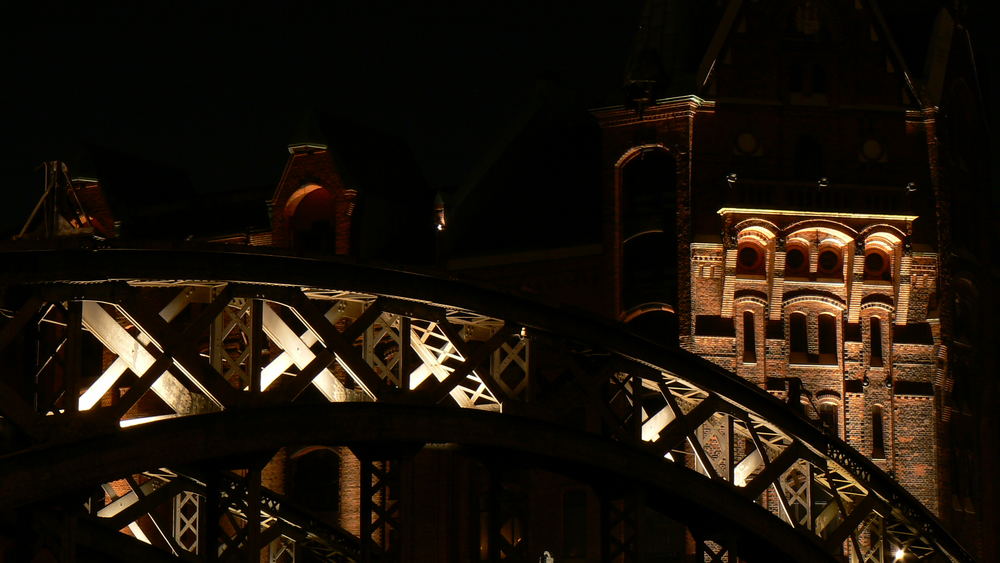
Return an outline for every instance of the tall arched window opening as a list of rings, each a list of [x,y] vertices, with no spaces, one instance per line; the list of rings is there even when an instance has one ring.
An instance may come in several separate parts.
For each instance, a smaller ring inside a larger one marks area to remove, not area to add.
[[[882,337],[879,317],[870,317],[869,323],[870,325],[870,338],[871,350],[870,365],[873,367],[883,367],[883,361]]]
[[[835,403],[827,401],[819,404],[819,413],[820,419],[823,425],[830,430],[833,434],[837,435],[839,431],[839,418],[838,405]]]
[[[837,338],[836,317],[829,314],[820,314],[818,320],[818,340],[819,362],[823,364],[837,364]]]
[[[840,249],[833,247],[827,247],[819,252],[817,268],[820,275],[825,278],[842,278],[843,274],[842,259]]]
[[[294,193],[288,200],[285,207],[285,212],[290,230],[292,247],[296,250],[321,253],[329,253],[335,250],[335,205],[333,193],[318,184],[306,184]]]
[[[650,148],[644,150],[621,167],[620,202],[621,254],[621,301],[623,310],[627,311],[637,306],[652,303],[676,305],[677,270],[676,195],[676,162],[672,155],[664,149]]]
[[[622,266],[622,306],[626,311],[640,305],[659,302],[674,305],[670,289],[675,286],[674,282],[676,263],[671,263],[662,257],[667,252],[666,247],[675,245],[677,240],[670,240],[663,232],[655,232],[642,235],[627,242],[623,247]]]
[[[756,329],[754,321],[754,313],[746,310],[743,314],[743,363],[756,363],[757,359],[756,352],[756,340],[755,335]]]
[[[661,231],[671,235],[675,232],[676,218],[676,161],[666,150],[651,148],[644,150],[625,164],[621,171],[622,237],[626,240],[644,232]]]
[[[792,313],[789,318],[790,346],[790,361],[794,363],[805,363],[808,351],[806,315],[801,313]]]
[[[872,448],[872,459],[885,459],[885,450],[883,412],[881,406],[876,405],[872,407],[871,412]]]

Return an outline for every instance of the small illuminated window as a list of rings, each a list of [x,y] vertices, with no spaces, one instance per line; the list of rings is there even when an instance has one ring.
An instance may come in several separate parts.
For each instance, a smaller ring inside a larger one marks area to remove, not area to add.
[[[887,255],[881,250],[873,249],[867,252],[864,261],[864,275],[866,280],[880,280],[891,281],[890,261]]]
[[[760,258],[758,252],[753,247],[745,247],[739,250],[739,262],[742,267],[747,269],[752,268],[757,264]]]
[[[740,245],[737,255],[737,273],[742,274],[764,274],[764,261],[765,251],[754,243],[745,243]]]
[[[809,265],[808,260],[808,251],[804,248],[800,246],[795,246],[787,250],[785,263],[786,269],[786,276],[804,276],[808,274]]]
[[[818,271],[825,276],[832,277],[841,276],[841,255],[839,250],[828,248],[821,251],[818,257]]]

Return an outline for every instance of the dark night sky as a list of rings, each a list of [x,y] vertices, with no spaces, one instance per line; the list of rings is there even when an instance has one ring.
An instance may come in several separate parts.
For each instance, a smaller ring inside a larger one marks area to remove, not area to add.
[[[287,2],[268,12],[194,8],[129,6],[118,10],[79,8],[47,11],[4,26],[0,55],[6,86],[0,113],[0,180],[9,204],[0,213],[0,228],[6,231],[24,220],[41,192],[41,175],[34,169],[46,159],[73,159],[87,143],[188,171],[197,190],[210,191],[275,185],[287,155],[285,148],[309,110],[352,119],[407,141],[431,187],[460,185],[505,125],[527,101],[539,77],[551,77],[583,94],[582,105],[594,107],[615,100],[641,3],[635,0],[604,6],[565,2]]]
[[[528,100],[540,77],[548,77],[581,94],[580,105],[594,107],[616,102],[642,0],[596,3],[566,0],[495,2],[328,2],[301,0],[277,3],[270,11],[237,10],[231,5],[206,9],[179,2],[122,3],[118,10],[88,7],[48,9],[0,23],[0,66],[5,87],[0,109],[0,180],[7,203],[0,212],[0,231],[6,232],[22,223],[41,192],[41,175],[35,170],[44,159],[73,159],[85,143],[186,170],[198,191],[218,191],[275,185],[287,155],[285,148],[309,109],[351,119],[398,136],[409,144],[431,188],[460,185],[492,146],[499,133]],[[994,53],[980,48],[980,65],[995,76]]]

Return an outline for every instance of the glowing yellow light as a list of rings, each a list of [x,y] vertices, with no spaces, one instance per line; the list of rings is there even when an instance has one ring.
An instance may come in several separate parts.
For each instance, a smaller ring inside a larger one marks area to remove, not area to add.
[[[742,208],[733,208],[723,207],[716,212],[720,215],[734,214],[749,215],[768,215],[804,217],[825,218],[854,219],[880,220],[891,221],[915,221],[919,216],[909,215],[872,214],[866,213],[838,212],[832,212],[810,211],[806,212],[794,210],[770,209]]]
[[[134,418],[120,421],[118,425],[122,428],[126,428],[157,421],[171,419],[180,416],[175,414],[171,414],[169,415],[164,415]]]
[[[903,560],[906,554],[904,550],[901,548],[897,548],[897,549],[894,554],[895,559],[893,560],[898,561],[899,561]]]

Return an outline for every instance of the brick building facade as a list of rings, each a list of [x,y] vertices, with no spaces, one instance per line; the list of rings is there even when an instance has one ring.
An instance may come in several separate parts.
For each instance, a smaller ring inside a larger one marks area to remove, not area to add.
[[[981,235],[988,207],[977,205],[974,188],[983,181],[982,132],[971,57],[955,12],[924,1],[882,13],[872,0],[699,3],[648,1],[626,80],[627,103],[591,112],[600,130],[600,149],[576,151],[562,163],[574,176],[539,169],[551,164],[548,153],[519,176],[519,160],[543,154],[519,137],[480,181],[459,210],[415,190],[404,196],[372,188],[410,185],[412,178],[380,175],[384,162],[349,177],[363,156],[315,142],[295,144],[269,204],[269,223],[243,232],[197,237],[212,242],[272,246],[308,253],[430,262],[434,257],[433,227],[439,227],[436,260],[452,274],[512,288],[548,301],[558,301],[616,318],[651,339],[688,348],[768,391],[868,456],[947,523],[970,549],[987,558],[997,555],[995,489],[987,477],[997,466],[988,453],[997,437],[994,359],[986,353],[994,338],[987,237]],[[306,449],[277,456],[265,469],[264,483],[358,534],[358,458],[346,449]],[[477,504],[492,491],[487,470],[446,451],[422,452],[410,475],[446,470],[467,492],[439,510],[464,514],[470,522],[420,531],[435,543],[407,543],[403,553],[426,559],[449,550],[477,557]],[[573,481],[536,470],[504,475],[504,491],[527,506],[537,526],[560,528],[559,502],[585,515],[564,561],[583,561],[598,551],[596,501]],[[577,141],[589,131],[577,121],[529,121],[531,126],[571,130]],[[926,34],[898,39],[899,22],[923,21]],[[298,481],[314,483],[316,472],[339,475],[326,489],[296,487]],[[551,497],[520,495],[530,481]],[[504,240],[486,245],[477,227]],[[413,490],[409,495],[444,496],[441,491]],[[512,238],[535,246],[501,246]],[[346,146],[358,138],[348,133],[337,139]],[[389,236],[393,216],[406,217]],[[590,228],[595,236],[565,237]],[[594,193],[585,190],[593,166]],[[599,204],[582,205],[592,194]],[[669,544],[662,553],[684,550]]]
[[[627,77],[628,104],[595,111],[603,132],[605,243],[616,270],[615,314],[654,337],[665,338],[676,329],[681,345],[773,393],[870,458],[943,519],[973,548],[995,553],[995,541],[989,538],[989,502],[976,499],[991,488],[977,469],[988,460],[996,424],[988,422],[996,386],[982,375],[990,362],[955,337],[990,338],[974,319],[987,314],[981,291],[989,253],[974,234],[986,218],[971,194],[984,177],[980,110],[970,91],[972,57],[952,10],[925,5],[880,12],[877,2],[732,2],[717,12],[673,2],[648,2]],[[951,278],[958,263],[979,274],[976,282]],[[913,42],[915,21],[922,21],[930,33]],[[697,36],[699,21],[715,21],[711,33]],[[981,389],[976,399],[964,400],[963,389]],[[958,228],[966,235],[961,241],[950,234]],[[976,298],[975,313],[966,303]]]

